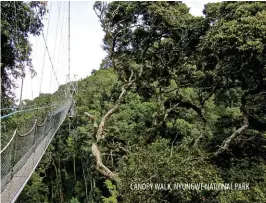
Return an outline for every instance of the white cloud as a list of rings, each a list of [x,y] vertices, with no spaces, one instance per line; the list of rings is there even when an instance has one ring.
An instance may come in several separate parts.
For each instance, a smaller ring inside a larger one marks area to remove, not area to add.
[[[204,8],[204,5],[208,3],[218,2],[222,0],[185,0],[181,2],[185,3],[189,8],[190,6],[190,13],[195,16],[203,16],[203,13],[202,12]]]

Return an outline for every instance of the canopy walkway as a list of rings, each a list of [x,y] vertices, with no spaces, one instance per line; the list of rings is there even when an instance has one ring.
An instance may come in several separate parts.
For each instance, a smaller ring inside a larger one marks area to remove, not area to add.
[[[60,107],[53,111],[53,113],[49,116],[47,116],[42,124],[37,124],[38,122],[36,119],[33,126],[27,134],[21,135],[15,130],[13,135],[11,139],[1,152],[1,202],[7,203],[14,202],[17,198],[31,176],[45,152],[50,143],[58,129],[65,119],[71,107],[71,99],[64,104]]]
[[[1,202],[6,203],[14,203],[30,178],[41,159],[54,136],[67,116],[71,117],[75,114],[74,111],[75,101],[73,97],[77,90],[77,82],[71,82],[70,63],[70,2],[68,2],[68,72],[65,89],[65,96],[62,100],[64,101],[51,112],[47,115],[45,119],[41,121],[36,119],[30,130],[25,134],[19,133],[17,129],[14,132],[8,143],[2,148],[0,153],[1,157]],[[55,47],[54,50],[53,57],[50,54],[47,43],[49,25],[50,13],[49,13],[47,30],[45,38],[43,30],[41,32],[44,43],[44,51],[43,64],[41,73],[40,94],[41,94],[44,65],[46,52],[48,55],[52,70],[50,80],[50,88],[51,86],[51,82],[52,72],[54,75],[59,89],[59,82],[53,63],[52,59],[55,55]],[[24,76],[22,77],[21,90],[18,108],[17,110],[5,115],[1,115],[1,119],[7,118],[18,113],[24,113],[38,109],[47,108],[45,107],[40,107],[24,110],[22,105],[22,97]],[[11,108],[2,108],[1,110],[15,110],[12,106]],[[61,4],[59,6],[58,19],[59,19]],[[56,41],[58,32],[56,30],[55,41]],[[15,2],[13,7],[17,10]],[[62,39],[62,27],[61,25],[61,37]],[[60,41],[59,49],[61,47],[61,39]],[[62,26],[64,19],[64,14],[63,16]],[[15,20],[17,24],[16,15]],[[58,29],[59,20],[57,24]],[[50,11],[51,9],[51,3],[50,5]],[[53,104],[48,106],[54,106]]]

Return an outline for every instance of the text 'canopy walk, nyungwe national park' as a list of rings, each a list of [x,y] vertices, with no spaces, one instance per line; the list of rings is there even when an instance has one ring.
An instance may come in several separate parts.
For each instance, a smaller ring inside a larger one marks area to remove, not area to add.
[[[31,203],[41,202],[102,203],[201,203],[262,203],[266,201],[266,3],[261,1],[215,2],[214,1],[179,1],[44,2],[1,2],[1,194],[2,202]],[[37,84],[31,84],[37,78]]]

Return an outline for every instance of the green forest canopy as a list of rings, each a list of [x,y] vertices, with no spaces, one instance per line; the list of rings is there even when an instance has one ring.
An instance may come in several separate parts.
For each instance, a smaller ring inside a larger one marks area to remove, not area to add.
[[[205,17],[195,17],[190,14],[187,6],[180,2],[144,2],[112,2],[108,4],[96,1],[94,8],[105,34],[103,41],[108,56],[101,65],[99,70],[78,83],[79,90],[75,97],[77,112],[75,118],[67,118],[56,135],[36,171],[16,202],[158,202],[266,202],[266,25],[266,2],[226,2],[206,4],[203,11]],[[131,190],[130,183],[250,183],[250,190],[217,191],[212,190]]]

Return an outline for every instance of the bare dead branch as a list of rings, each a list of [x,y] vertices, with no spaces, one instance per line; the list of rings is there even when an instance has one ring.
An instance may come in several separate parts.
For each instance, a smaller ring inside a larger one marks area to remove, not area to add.
[[[222,144],[219,149],[215,152],[215,156],[217,156],[226,151],[227,151],[232,143],[237,137],[239,135],[242,133],[249,127],[248,119],[245,115],[244,120],[244,122],[242,126],[234,132],[231,136],[224,140]]]
[[[178,136],[178,133],[177,133],[172,143],[171,144],[171,148],[169,160],[171,159],[173,151],[173,146]]]
[[[90,114],[86,112],[85,113],[93,122],[94,120],[94,127],[95,125],[97,129],[96,136],[97,142],[103,139],[104,139],[104,129],[106,121],[110,118],[113,113],[119,108],[121,104],[125,94],[127,90],[132,84],[134,80],[133,79],[133,71],[131,71],[131,74],[127,82],[122,88],[122,90],[115,104],[103,117],[98,127],[95,117]],[[101,153],[96,143],[93,143],[91,147],[92,153],[95,158],[96,162],[96,170],[100,173],[106,177],[110,179],[117,180],[115,181],[119,182],[119,180],[118,176],[114,173],[107,167],[103,164],[101,156]],[[111,159],[113,155],[111,150]]]
[[[163,121],[164,120],[165,121],[169,114],[172,110],[176,109],[176,107],[180,104],[178,103],[176,104],[172,107],[166,110],[164,117]]]
[[[113,179],[114,179],[116,174],[114,173],[102,163],[101,153],[100,152],[98,148],[97,144],[93,143],[91,148],[93,156],[95,157],[96,161],[96,170],[103,175],[108,178]]]
[[[90,119],[94,121],[95,119],[96,118],[87,112],[83,113],[89,117],[89,119]]]
[[[122,87],[122,90],[116,103],[113,108],[110,109],[103,117],[99,125],[98,130],[96,136],[97,141],[104,139],[104,135],[103,132],[106,121],[110,118],[115,111],[119,108],[121,104],[125,94],[128,88],[132,85],[133,81],[132,79],[133,77],[133,71],[131,71],[131,75],[129,79],[127,84]]]

